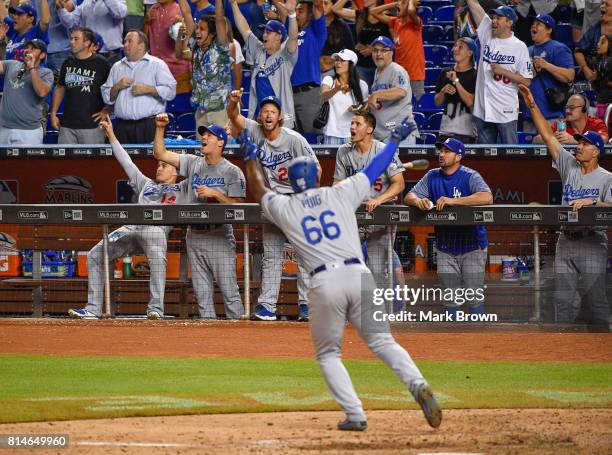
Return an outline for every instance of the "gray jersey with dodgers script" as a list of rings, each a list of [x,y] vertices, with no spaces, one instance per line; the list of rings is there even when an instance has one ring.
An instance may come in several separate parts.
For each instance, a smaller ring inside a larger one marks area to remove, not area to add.
[[[227,197],[240,198],[246,197],[246,187],[244,174],[241,169],[224,158],[219,162],[213,165],[207,163],[203,158],[193,155],[180,155],[179,174],[187,178],[189,182],[190,192],[190,203],[217,203],[216,199],[210,198],[201,198],[197,196],[193,187],[203,185],[218,191],[227,196]],[[231,224],[226,224],[223,231],[226,236],[231,236],[233,232]]]
[[[374,134],[375,138],[379,140],[385,140],[396,126],[406,117],[413,119],[412,106],[412,93],[409,76],[404,68],[396,63],[392,62],[381,71],[377,68],[371,89],[371,93],[381,90],[392,88],[400,88],[406,91],[406,96],[396,100],[381,100],[382,108],[371,110],[376,119],[376,128]]]
[[[268,55],[262,42],[252,33],[247,36],[245,52],[247,60],[252,61],[253,65],[250,91],[249,106],[249,118],[253,118],[258,104],[257,87],[257,81],[258,77],[262,77],[268,81],[274,93],[281,101],[285,126],[289,127],[293,127],[295,118],[294,111],[294,101],[291,80],[291,76],[298,59],[298,49],[292,55],[287,48],[289,39],[285,40],[278,51],[272,55]]]
[[[245,127],[251,135],[254,141],[263,151],[258,160],[262,168],[267,186],[275,192],[282,194],[290,194],[294,193],[288,178],[288,166],[291,160],[298,157],[305,156],[313,159],[318,162],[316,155],[305,138],[298,133],[285,127],[281,127],[280,134],[276,140],[270,141],[265,138],[262,127],[256,122],[245,118]]]
[[[355,211],[370,192],[370,182],[367,176],[361,172],[332,187],[314,188],[291,196],[278,194],[268,191],[261,200],[261,206],[265,216],[278,226],[296,249],[304,267],[309,272],[323,264],[343,259],[358,258],[363,261],[363,257],[355,215]]]
[[[581,170],[581,166],[572,154],[561,146],[556,162],[553,160],[553,168],[557,169],[561,177],[562,183],[562,206],[569,206],[572,201],[583,199],[595,199],[601,202],[612,202],[612,173],[606,170],[600,166],[593,171],[587,174],[583,174]],[[606,228],[600,227],[599,230],[605,232]]]
[[[367,152],[363,154],[359,153],[351,143],[344,144],[338,148],[336,156],[336,162],[334,176],[334,180],[343,180],[356,174],[364,169],[378,153],[384,149],[385,144],[377,140],[373,140],[371,145]],[[403,172],[403,167],[396,152],[393,160],[389,165],[384,173],[381,174],[372,186],[367,199],[372,199],[386,192],[390,185],[392,177]]]

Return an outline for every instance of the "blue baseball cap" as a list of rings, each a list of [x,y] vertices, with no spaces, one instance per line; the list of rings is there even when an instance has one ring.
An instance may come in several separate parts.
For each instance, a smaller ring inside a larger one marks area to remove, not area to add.
[[[275,96],[269,96],[264,98],[260,101],[259,106],[260,110],[266,103],[271,103],[275,104],[282,112],[282,104],[279,98]]]
[[[549,15],[542,14],[538,14],[534,19],[534,21],[536,21],[540,22],[544,24],[548,27],[552,29],[554,29],[556,25],[556,21]]]
[[[448,149],[455,153],[459,154],[463,157],[465,153],[465,147],[463,143],[457,139],[453,138],[448,138],[443,142],[436,142],[435,145],[438,150],[443,147]]]
[[[40,50],[43,52],[47,53],[47,45],[43,40],[39,39],[32,39],[34,40],[29,40],[24,42],[24,46],[26,46],[30,45],[35,48]]]
[[[582,134],[574,134],[573,136],[576,141],[583,140],[595,146],[599,149],[600,153],[604,153],[604,141],[602,137],[597,132],[589,130]]]
[[[10,7],[9,9],[9,13],[12,14],[27,14],[27,15],[32,17],[36,20],[37,16],[37,12],[35,8],[31,4],[27,3],[24,3],[16,7]]]
[[[394,48],[393,42],[388,37],[384,36],[379,36],[373,40],[370,45],[373,46],[376,44],[380,44],[384,46],[385,47],[392,49]]]
[[[515,22],[517,21],[517,15],[515,9],[511,7],[507,6],[499,6],[499,7],[495,9],[489,10],[489,14],[493,14],[494,15],[508,18]]]
[[[207,127],[202,125],[198,127],[198,133],[201,137],[207,132],[224,141],[224,148],[227,143],[227,133],[225,129],[221,126],[217,124],[212,124]]]
[[[259,27],[260,29],[278,33],[281,35],[281,42],[285,40],[287,36],[287,32],[286,28],[280,21],[276,20],[271,20],[264,24],[260,24]]]
[[[97,47],[99,52],[103,48],[105,43],[103,38],[99,33],[95,32],[94,33],[94,43]]]
[[[462,37],[457,40],[457,41],[461,41],[465,43],[473,54],[473,61],[475,62],[479,60],[479,47],[477,42],[473,39],[469,37]]]

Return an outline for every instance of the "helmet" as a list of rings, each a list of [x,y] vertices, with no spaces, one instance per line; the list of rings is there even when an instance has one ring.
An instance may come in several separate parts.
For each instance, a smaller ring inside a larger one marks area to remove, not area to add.
[[[306,157],[299,157],[291,161],[288,170],[288,175],[293,189],[297,194],[311,188],[316,187],[318,169],[316,163],[313,159]]]

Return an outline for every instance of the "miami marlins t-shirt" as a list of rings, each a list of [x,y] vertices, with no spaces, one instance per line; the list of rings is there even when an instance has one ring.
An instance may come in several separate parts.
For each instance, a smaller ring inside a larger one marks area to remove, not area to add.
[[[63,62],[61,69],[58,84],[64,86],[66,90],[63,116],[61,120],[62,126],[73,129],[90,129],[97,128],[98,124],[92,119],[92,115],[105,107],[101,92],[101,87],[108,78],[111,66],[104,57],[95,54],[90,57],[82,60],[75,57],[70,57]]]
[[[274,141],[270,141],[265,138],[261,126],[253,120],[245,119],[245,127],[251,135],[254,141],[264,151],[258,160],[262,168],[264,176],[266,180],[267,186],[277,193],[286,194],[292,194],[294,191],[288,178],[288,165],[292,159],[302,156],[306,156],[318,161],[314,152],[303,136],[296,132],[282,126],[279,136]]]

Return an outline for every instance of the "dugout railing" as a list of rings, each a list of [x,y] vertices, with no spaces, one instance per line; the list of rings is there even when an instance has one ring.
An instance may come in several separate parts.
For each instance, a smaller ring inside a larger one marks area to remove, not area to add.
[[[83,307],[87,298],[87,271],[82,270],[85,252],[100,240],[106,241],[108,233],[120,225],[174,225],[169,241],[165,307],[167,315],[182,318],[197,317],[197,307],[190,280],[184,237],[186,226],[232,224],[237,242],[237,276],[246,315],[251,312],[259,292],[262,251],[261,226],[267,222],[257,204],[221,205],[169,205],[157,206],[130,204],[96,205],[0,205],[0,316],[65,316],[68,308]],[[543,312],[552,305],[553,293],[555,244],[560,228],[581,226],[605,226],[608,230],[612,222],[612,207],[586,207],[575,213],[568,207],[544,205],[496,205],[477,207],[456,207],[424,213],[414,208],[398,205],[379,207],[372,215],[359,210],[356,214],[359,225],[387,225],[387,242],[399,253],[407,286],[437,287],[434,226],[484,225],[488,228],[489,244],[485,284],[487,288],[487,311],[498,313],[498,321],[515,322],[543,322]],[[115,276],[117,264],[106,261],[104,315],[113,316],[144,315],[148,296],[148,279],[146,272],[141,276]],[[296,272],[293,254],[288,247],[284,259],[283,277],[277,312],[280,318],[291,318],[297,315]],[[64,268],[49,277],[48,252],[72,252],[72,257],[53,257],[56,266],[63,263]],[[419,308],[439,312],[443,310],[440,302],[421,302]],[[217,314],[223,315],[222,297],[217,288],[214,297]],[[392,284],[393,271],[389,257],[388,285]],[[393,226],[398,229],[394,242],[391,234]]]

